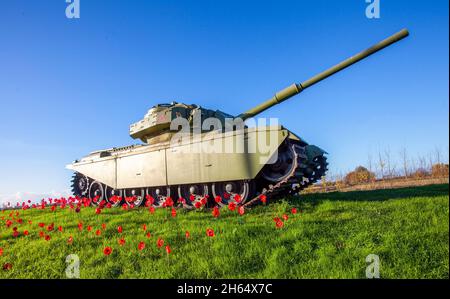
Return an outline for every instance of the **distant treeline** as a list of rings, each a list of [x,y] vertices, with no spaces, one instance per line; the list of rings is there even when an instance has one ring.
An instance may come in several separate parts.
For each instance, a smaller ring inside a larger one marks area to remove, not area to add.
[[[416,158],[410,158],[405,148],[399,152],[400,159],[395,159],[389,150],[380,151],[375,159],[369,154],[367,165],[363,166],[358,166],[353,170],[346,173],[330,174],[322,178],[321,182],[309,188],[314,189],[333,186],[338,189],[370,183],[406,180],[416,181],[421,180],[427,180],[449,178],[449,166],[448,162],[444,162],[444,157],[439,149],[435,149],[432,153],[427,156],[420,156]]]

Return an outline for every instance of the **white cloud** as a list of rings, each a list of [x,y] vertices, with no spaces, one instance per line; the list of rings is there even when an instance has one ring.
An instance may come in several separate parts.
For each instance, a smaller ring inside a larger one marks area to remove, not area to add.
[[[17,202],[18,203],[26,202],[30,200],[34,203],[40,202],[42,199],[67,197],[71,196],[71,192],[67,190],[61,192],[57,191],[43,192],[45,193],[31,192],[22,191],[14,194],[0,194],[0,207],[10,202],[11,206],[15,206]]]

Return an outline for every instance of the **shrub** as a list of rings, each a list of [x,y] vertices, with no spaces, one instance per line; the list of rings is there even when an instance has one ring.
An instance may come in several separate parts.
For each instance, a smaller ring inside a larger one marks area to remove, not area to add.
[[[413,172],[411,176],[414,177],[412,178],[420,179],[430,176],[430,174],[427,170],[423,168],[420,168],[418,169],[414,172]]]
[[[358,166],[354,171],[350,172],[345,176],[344,180],[346,184],[353,185],[363,183],[367,183],[372,181],[375,180],[375,174],[366,168],[362,166]]]
[[[439,163],[432,165],[431,175],[436,178],[439,177],[448,177],[449,173],[449,165],[447,164],[442,163]]]

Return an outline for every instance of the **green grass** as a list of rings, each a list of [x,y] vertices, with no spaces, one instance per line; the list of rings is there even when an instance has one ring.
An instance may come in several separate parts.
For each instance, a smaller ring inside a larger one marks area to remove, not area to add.
[[[5,252],[0,258],[0,278],[65,278],[66,255],[77,254],[80,259],[81,278],[365,278],[366,256],[373,253],[380,257],[380,274],[382,278],[449,278],[449,186],[445,184],[421,187],[372,191],[305,195],[247,210],[244,216],[222,209],[219,219],[212,218],[211,211],[197,211],[189,212],[178,210],[177,218],[172,218],[169,210],[161,209],[152,215],[145,208],[126,211],[119,209],[105,209],[97,216],[92,208],[82,209],[79,215],[66,208],[52,213],[50,209],[19,211],[23,224],[14,224],[21,232],[26,229],[30,231],[30,236],[12,237],[12,227],[7,229],[4,223],[9,217],[9,211],[1,212],[0,245]],[[64,226],[64,233],[56,231],[49,234],[52,238],[49,242],[39,237],[38,222],[53,223]],[[107,228],[100,237],[85,230],[80,233],[77,228],[78,221],[94,227],[93,231],[100,228],[101,223],[107,223]],[[287,213],[290,217],[282,229],[277,229],[272,218]],[[172,253],[168,256],[163,248],[156,248],[156,241],[159,236],[172,247]],[[117,225],[122,225],[126,243],[122,248],[118,244]],[[103,254],[103,246],[112,246],[113,252],[109,257]],[[142,229],[144,222],[152,234],[150,239],[146,238]],[[217,236],[212,238],[205,235],[206,228],[213,228]],[[294,206],[302,210],[301,214],[291,215],[289,210]],[[138,241],[146,242],[146,248],[142,251],[137,250]],[[1,266],[7,262],[13,265],[11,270],[2,270]],[[75,239],[72,245],[66,244],[70,234]],[[185,234],[186,229],[191,233],[191,238],[186,241]],[[34,221],[30,226],[28,220]]]

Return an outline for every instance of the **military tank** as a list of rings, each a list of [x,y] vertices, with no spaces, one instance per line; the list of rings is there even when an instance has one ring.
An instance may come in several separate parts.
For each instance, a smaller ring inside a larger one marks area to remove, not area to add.
[[[290,194],[296,193],[321,179],[327,171],[327,154],[323,149],[310,144],[294,133],[280,125],[249,126],[248,121],[269,108],[283,102],[311,86],[409,35],[408,30],[404,29],[394,35],[303,82],[294,84],[282,90],[263,103],[237,116],[217,110],[206,109],[194,104],[190,105],[176,102],[156,105],[149,110],[143,119],[131,125],[129,130],[131,138],[141,140],[141,144],[95,151],[67,166],[68,169],[75,171],[72,181],[72,191],[75,196],[89,198],[93,205],[108,202],[113,206],[126,204],[137,206],[145,203],[158,207],[167,205],[168,201],[190,209],[202,205],[215,205],[224,206],[233,202],[238,205],[249,205],[264,197],[271,200]]]

